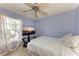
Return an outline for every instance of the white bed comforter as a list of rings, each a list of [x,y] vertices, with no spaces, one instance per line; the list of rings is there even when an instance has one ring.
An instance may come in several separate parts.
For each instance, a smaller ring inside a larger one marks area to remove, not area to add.
[[[37,55],[44,56],[74,56],[79,55],[79,53],[77,53],[79,50],[79,49],[73,50],[72,49],[67,47],[62,43],[62,39],[58,38],[45,37],[43,36],[32,40],[31,41],[30,43],[29,41],[27,48],[29,53],[33,52],[37,54]]]

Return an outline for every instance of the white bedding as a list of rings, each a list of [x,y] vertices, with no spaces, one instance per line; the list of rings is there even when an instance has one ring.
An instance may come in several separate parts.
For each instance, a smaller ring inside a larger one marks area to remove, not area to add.
[[[28,52],[30,55],[40,55],[40,56],[76,56],[79,55],[79,52],[78,52],[79,50],[78,48],[77,50],[73,51],[73,49],[69,48],[64,45],[63,46],[62,39],[59,38],[44,37],[44,36],[32,40],[28,44],[27,49],[28,49]],[[78,53],[77,53],[78,52]]]
[[[61,50],[59,49],[60,46],[58,46],[58,42],[55,40],[56,38],[54,38],[54,40],[52,38],[48,38],[48,37],[40,37],[31,41],[31,42],[30,41],[27,48],[28,50],[39,53],[39,55],[60,55],[59,51]],[[55,45],[52,45],[52,44],[55,44]],[[54,51],[57,51],[54,53]],[[52,48],[51,46],[53,46]],[[51,39],[52,39],[52,40]],[[56,46],[56,47],[55,46]],[[53,53],[52,53],[53,52]]]

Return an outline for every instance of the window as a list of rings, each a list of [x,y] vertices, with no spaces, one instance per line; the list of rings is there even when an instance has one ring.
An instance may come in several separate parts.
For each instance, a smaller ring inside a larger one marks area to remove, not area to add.
[[[19,41],[20,41],[21,38],[22,40],[22,34],[21,30],[22,28],[22,24],[21,20],[12,18],[4,15],[0,15],[0,45],[6,45],[12,42]]]
[[[16,19],[12,19],[14,18],[4,16],[5,20],[4,18],[4,26],[5,32],[5,36],[7,43],[11,43],[11,42],[19,40],[21,35],[20,32],[21,34],[21,21]]]

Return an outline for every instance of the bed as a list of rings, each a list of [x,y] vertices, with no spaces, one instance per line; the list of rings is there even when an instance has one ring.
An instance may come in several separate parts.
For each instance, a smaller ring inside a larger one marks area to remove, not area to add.
[[[62,39],[60,38],[55,38],[42,36],[40,37],[39,37],[30,41],[27,46],[28,54],[31,56],[78,56],[79,54],[79,48],[75,49],[67,47],[62,43]]]

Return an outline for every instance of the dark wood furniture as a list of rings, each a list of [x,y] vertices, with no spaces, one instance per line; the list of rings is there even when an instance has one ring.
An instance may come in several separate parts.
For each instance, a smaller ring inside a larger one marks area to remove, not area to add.
[[[26,47],[28,42],[30,42],[30,38],[31,40],[30,35],[35,34],[35,31],[31,31],[23,30],[23,31],[22,35],[24,36],[28,35],[27,36],[27,40],[28,38],[27,43],[25,40],[26,38],[24,38],[22,39],[24,43],[24,47]]]

